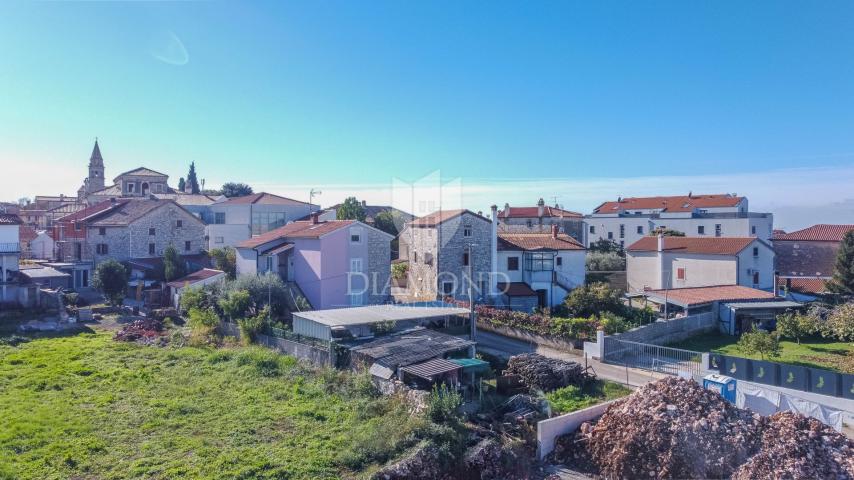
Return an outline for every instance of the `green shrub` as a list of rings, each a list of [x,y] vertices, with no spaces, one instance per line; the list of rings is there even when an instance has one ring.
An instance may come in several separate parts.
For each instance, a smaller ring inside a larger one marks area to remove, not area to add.
[[[778,335],[766,332],[760,330],[754,325],[751,331],[743,333],[737,344],[738,349],[744,353],[749,355],[758,354],[763,360],[766,357],[774,357],[779,356],[780,348]]]
[[[211,308],[202,309],[193,307],[189,312],[189,318],[188,325],[192,331],[191,340],[191,344],[198,345],[209,343],[212,339],[213,334],[220,320],[215,311]]]
[[[101,292],[112,305],[121,305],[123,301],[127,287],[128,275],[127,269],[120,263],[113,259],[109,259],[98,264],[96,268],[92,284],[94,288]]]
[[[228,292],[225,298],[221,298],[218,302],[218,304],[225,316],[232,320],[243,317],[251,305],[251,298],[249,292],[246,290],[236,290]]]
[[[401,262],[402,263],[395,263],[391,265],[391,276],[396,280],[401,280],[406,278],[408,273],[409,268],[409,264]]]
[[[181,292],[180,306],[183,312],[186,313],[193,309],[204,309],[210,306],[207,293],[201,288],[191,287],[183,288],[182,294]]]
[[[603,312],[600,316],[599,324],[607,335],[612,335],[624,332],[629,329],[629,324],[624,318],[610,312]]]
[[[556,335],[572,339],[587,340],[595,338],[598,323],[594,316],[589,318],[557,318],[553,319],[553,328],[552,333]]]
[[[561,414],[568,413],[592,406],[602,402],[623,397],[631,393],[631,389],[618,383],[609,381],[598,380],[581,387],[572,385],[555,390],[544,395],[551,405],[553,414]]]
[[[258,337],[266,328],[268,324],[269,310],[266,306],[259,314],[253,317],[244,318],[238,320],[238,326],[240,331],[241,339],[246,343],[255,343]]]
[[[443,423],[452,420],[458,419],[458,414],[457,409],[462,403],[462,397],[457,391],[449,389],[445,383],[440,386],[434,386],[429,399],[428,408],[428,414],[431,420],[437,423]]]
[[[287,358],[268,349],[259,347],[250,349],[242,352],[236,357],[236,361],[239,366],[251,366],[260,375],[266,377],[271,377],[278,376],[290,363],[283,359]]]

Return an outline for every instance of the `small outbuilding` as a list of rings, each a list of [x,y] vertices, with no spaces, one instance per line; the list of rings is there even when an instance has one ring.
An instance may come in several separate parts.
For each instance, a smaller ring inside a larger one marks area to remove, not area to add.
[[[179,308],[181,296],[182,292],[187,288],[196,288],[223,280],[226,276],[224,271],[214,269],[204,268],[172,282],[167,283],[170,293],[170,297],[172,300],[172,304],[175,308]]]

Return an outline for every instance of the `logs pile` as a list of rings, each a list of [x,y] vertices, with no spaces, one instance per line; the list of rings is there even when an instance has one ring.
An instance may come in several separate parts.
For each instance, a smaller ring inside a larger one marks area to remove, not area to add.
[[[736,471],[732,478],[737,480],[789,478],[794,479],[854,479],[854,442],[815,419],[789,412],[773,414],[768,420],[762,432],[760,451]]]
[[[527,353],[510,357],[507,368],[504,372],[505,375],[515,375],[519,377],[524,385],[532,390],[550,391],[570,385],[581,385],[585,379],[585,371],[583,366],[579,363],[550,358],[534,353]]]
[[[671,377],[645,386],[626,398],[612,405],[595,425],[583,424],[576,434],[560,438],[556,450],[557,459],[592,469],[606,478],[644,479],[687,478],[727,478],[759,448],[761,417],[746,410],[738,409],[713,392],[708,391],[692,381]]]

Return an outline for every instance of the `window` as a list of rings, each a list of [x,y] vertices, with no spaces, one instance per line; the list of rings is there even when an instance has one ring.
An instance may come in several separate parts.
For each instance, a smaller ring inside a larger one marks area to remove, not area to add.
[[[363,263],[361,258],[351,258],[350,261],[350,272],[353,273],[357,273],[362,272]]]
[[[463,253],[463,258],[462,263],[463,261],[463,266],[470,266],[469,255],[468,251]]]
[[[704,235],[705,233],[705,226],[703,225],[698,225],[697,228],[697,234],[700,235]]]
[[[529,271],[550,271],[554,270],[554,254],[550,253],[530,253],[525,255],[526,269]]]
[[[185,251],[190,251],[191,249],[191,241],[185,241],[184,246]]]
[[[99,235],[104,236],[106,233],[106,228],[104,227],[99,227],[98,231],[99,233]]]
[[[149,246],[148,251],[149,255],[154,255],[155,253],[155,244],[153,243],[149,243]]]
[[[153,236],[157,233],[156,232],[155,228],[151,227],[149,229],[149,236]]]
[[[759,248],[757,247],[753,247],[753,255],[754,257],[758,257],[759,255]]]
[[[284,212],[252,212],[252,222],[251,220],[252,235],[259,235],[268,231],[284,225],[286,221],[286,217]]]
[[[453,294],[455,289],[454,286],[454,282],[452,281],[442,282],[442,293],[446,295],[451,295]]]
[[[613,232],[608,231],[607,238],[610,240],[614,239],[613,238]]]
[[[620,224],[619,233],[619,238],[625,238],[625,226],[624,224]]]
[[[720,237],[722,234],[722,228],[721,224],[715,224],[715,235],[716,237]]]
[[[183,221],[181,220],[177,220],[176,223],[176,228],[182,228],[183,224]]]
[[[100,243],[96,245],[96,253],[100,255],[104,255],[108,254],[108,245],[106,244]]]
[[[556,265],[558,266],[562,266],[562,257],[556,257]]]
[[[214,243],[219,244],[225,243],[224,242],[224,238],[221,236],[218,236],[214,237]]]
[[[507,270],[510,271],[518,271],[519,269],[519,257],[508,257],[507,260]]]
[[[753,276],[752,280],[754,285],[758,285],[760,283],[759,272],[755,272],[757,271],[753,272]]]
[[[131,183],[128,183],[126,184],[127,188],[127,192],[130,193],[134,193],[135,189],[135,184]]]
[[[526,224],[528,228],[532,228],[533,225],[532,220],[528,219],[526,223]]]
[[[751,226],[751,235],[756,235],[756,226],[754,225],[755,226]]]
[[[685,280],[686,276],[686,272],[685,268],[677,268],[677,279],[680,280]]]
[[[74,227],[75,231],[79,231],[82,230],[82,225],[79,223],[75,222],[74,225]]]
[[[472,229],[471,225],[465,225],[463,229],[463,236],[466,237],[471,237],[472,235]]]
[[[591,234],[595,234],[595,226],[591,225],[590,227],[589,225],[589,233]]]
[[[360,243],[361,241],[361,235],[358,233],[352,233],[350,236],[350,242],[356,244]]]
[[[215,212],[214,215],[214,223],[217,224],[225,224],[225,212]]]
[[[644,232],[643,226],[637,226],[637,234],[642,235],[643,235],[643,230]]]
[[[626,241],[622,240],[618,243],[620,244],[620,248],[623,249],[625,248],[625,242]]]
[[[418,255],[417,251],[413,251],[413,263],[417,263],[418,261]]]

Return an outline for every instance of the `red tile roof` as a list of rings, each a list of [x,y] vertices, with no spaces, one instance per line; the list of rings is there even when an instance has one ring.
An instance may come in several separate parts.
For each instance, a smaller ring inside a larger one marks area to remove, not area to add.
[[[498,291],[509,297],[527,297],[536,296],[537,294],[529,285],[523,282],[516,282],[504,283],[498,282],[497,287]]]
[[[103,211],[109,208],[132,200],[126,199],[117,199],[115,203],[113,203],[109,200],[103,201],[96,204],[62,217],[56,220],[58,222],[65,222],[82,220],[90,216]]]
[[[455,209],[451,210],[440,210],[418,218],[410,222],[409,225],[418,226],[423,226],[432,227],[457,217],[466,213],[470,214],[485,221],[490,222],[488,218],[484,217],[466,209]]]
[[[718,286],[683,288],[666,290],[653,290],[646,292],[660,298],[667,297],[668,302],[674,302],[686,305],[697,305],[709,303],[717,301],[736,301],[759,300],[767,300],[777,298],[773,293],[738,285],[729,285],[725,286]]]
[[[498,250],[585,250],[584,246],[568,235],[564,234],[558,234],[556,239],[549,233],[498,233]]]
[[[237,245],[240,248],[254,248],[260,245],[283,238],[318,238],[323,235],[330,233],[355,223],[355,220],[333,220],[329,221],[325,221],[314,224],[309,221],[296,221],[244,241]]]
[[[264,192],[238,197],[230,198],[219,205],[234,205],[255,204],[278,205],[308,205],[308,203],[280,196]]]
[[[539,211],[537,206],[532,207],[508,207],[510,208],[498,212],[498,218],[539,218]],[[543,217],[554,217],[577,218],[583,217],[584,216],[580,213],[561,209],[556,207],[544,206]],[[509,210],[509,216],[507,213]]]
[[[839,225],[827,224],[819,224],[800,230],[788,233],[776,234],[773,239],[776,240],[802,241],[818,241],[841,242],[845,234],[854,229],[854,225],[849,225],[843,224]]]
[[[778,280],[778,287],[784,287],[789,285],[791,291],[794,291],[802,293],[824,293],[828,291],[826,284],[826,280],[821,278],[807,277],[798,278],[794,277],[780,277]]]
[[[21,225],[22,222],[19,216],[15,214],[0,213],[0,225]]]
[[[623,198],[618,201],[605,202],[595,209],[594,213],[604,214],[609,213],[618,213],[624,210],[658,209],[669,212],[687,212],[695,209],[710,208],[735,207],[745,198],[728,194],[710,194],[708,195],[665,196],[647,197],[637,197]]]
[[[751,237],[664,237],[664,250],[670,252],[716,255],[736,255],[758,239]],[[657,251],[658,237],[648,236],[642,238],[628,247],[626,251]]]
[[[174,281],[167,283],[168,286],[175,288],[179,288],[188,285],[220,275],[224,275],[225,272],[220,270],[204,268]]]

